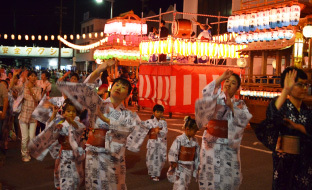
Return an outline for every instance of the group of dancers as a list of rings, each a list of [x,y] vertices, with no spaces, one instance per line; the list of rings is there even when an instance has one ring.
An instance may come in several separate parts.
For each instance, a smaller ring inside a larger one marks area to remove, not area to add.
[[[48,152],[56,159],[54,176],[55,188],[60,189],[94,189],[123,190],[127,189],[125,177],[126,179],[125,149],[138,153],[145,138],[148,137],[146,160],[148,174],[153,181],[159,181],[160,174],[167,159],[167,124],[163,116],[164,112],[164,107],[158,104],[153,107],[153,118],[145,121],[141,120],[137,114],[126,109],[123,104],[124,100],[130,95],[132,87],[129,81],[123,78],[116,78],[111,86],[110,97],[104,100],[97,100],[92,93],[92,84],[109,65],[106,61],[94,71],[83,84],[63,82],[57,84],[64,95],[59,107],[48,99],[41,100],[51,108],[45,129],[28,143],[27,154],[41,161]],[[240,146],[244,130],[252,116],[243,100],[235,99],[235,93],[239,90],[241,81],[239,75],[228,69],[224,73],[205,87],[202,92],[204,96],[195,102],[195,118],[185,117],[183,128],[184,133],[175,139],[168,153],[168,160],[170,165],[167,175],[168,180],[173,183],[173,189],[179,190],[187,189],[193,176],[197,179],[200,190],[238,190],[242,181],[240,154]],[[282,115],[284,111],[289,112],[290,106],[293,110],[297,106],[292,99],[286,100],[288,96],[293,97],[293,88],[303,89],[296,99],[302,98],[307,86],[305,76],[300,74],[300,70],[295,68],[285,69],[282,76],[284,92],[269,107],[270,112],[267,119],[255,130],[258,138],[273,151],[274,159],[274,172],[279,172],[287,170],[286,166],[293,166],[292,172],[274,174],[273,189],[295,189],[295,185],[301,189],[311,189],[312,165],[307,156],[307,148],[311,148],[311,128],[306,107],[299,107],[298,114],[292,114]],[[275,147],[280,141],[278,137],[285,134],[294,134],[300,138],[305,145],[301,153],[294,156],[275,149]],[[204,129],[201,147],[195,136],[200,129]],[[275,118],[287,121],[288,127],[280,127]],[[291,161],[297,161],[300,166],[304,164],[305,168],[299,167],[295,168]],[[88,128],[88,138],[84,139],[82,133]],[[300,184],[301,177],[308,177]],[[271,133],[271,140],[268,139],[267,133]],[[288,157],[287,161],[279,155]],[[302,110],[307,115],[301,114]],[[296,178],[300,179],[295,182]]]

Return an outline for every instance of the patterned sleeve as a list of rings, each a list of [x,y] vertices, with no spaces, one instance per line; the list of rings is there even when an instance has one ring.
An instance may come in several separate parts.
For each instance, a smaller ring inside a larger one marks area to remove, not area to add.
[[[127,138],[126,148],[130,151],[134,152],[138,152],[139,151],[142,144],[143,144],[144,140],[147,135],[149,131],[149,129],[145,122],[142,122],[138,115],[135,113],[130,112],[134,115],[133,116],[131,122],[130,121],[129,128],[130,126],[132,130],[130,134]]]
[[[194,166],[193,177],[195,177],[196,179],[197,175],[197,174],[200,162],[200,146],[199,146],[197,138],[196,139],[196,146],[195,159]]]
[[[168,154],[168,161],[171,162],[176,162],[176,163],[178,162],[178,158],[180,149],[180,145],[181,143],[179,139],[177,138],[179,137],[177,137],[172,144]]]
[[[79,147],[78,143],[80,142],[80,138],[82,133],[85,128],[85,126],[81,123],[77,121],[73,121],[77,123],[78,127],[78,129],[76,129],[72,126],[69,126],[69,142],[73,150],[74,156],[77,157],[78,157],[84,154],[84,151],[82,147]]]
[[[234,106],[234,118],[232,114],[229,115],[230,119],[227,121],[229,121],[228,128],[228,134],[229,146],[234,149],[235,149],[239,148],[243,135],[244,130],[252,116],[249,112],[247,107],[243,101],[241,99],[239,102],[240,107],[241,106],[243,107],[241,108]]]
[[[165,138],[166,137],[168,132],[167,123],[167,122],[162,120],[160,121],[159,122],[159,127],[162,128],[159,133],[158,135],[162,138]]]
[[[266,112],[266,119],[259,124],[259,125],[255,127],[255,133],[259,141],[261,142],[268,148],[272,151],[274,151],[276,147],[277,140],[279,136],[279,126],[281,126],[281,121],[282,123],[283,119],[281,112],[277,110],[277,109],[275,105],[275,100],[272,100],[269,105]]]

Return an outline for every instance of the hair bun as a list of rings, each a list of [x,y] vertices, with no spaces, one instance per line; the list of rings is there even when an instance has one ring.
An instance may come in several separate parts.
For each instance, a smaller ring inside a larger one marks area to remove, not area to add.
[[[190,116],[185,116],[184,119],[185,123],[186,122],[189,120]]]

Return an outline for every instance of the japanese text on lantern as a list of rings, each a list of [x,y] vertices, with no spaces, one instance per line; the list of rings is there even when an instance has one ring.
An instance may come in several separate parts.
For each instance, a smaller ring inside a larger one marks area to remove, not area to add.
[[[31,48],[27,48],[26,51],[28,55],[32,52],[32,48],[30,47]]]
[[[41,56],[44,52],[44,48],[39,48],[38,51]]]
[[[2,48],[3,54],[8,54],[9,47],[8,49],[8,47],[4,47]]]
[[[51,49],[51,54],[49,55],[55,55],[57,52],[57,50],[55,49]]]
[[[21,49],[19,48],[14,48],[14,54],[20,54]]]

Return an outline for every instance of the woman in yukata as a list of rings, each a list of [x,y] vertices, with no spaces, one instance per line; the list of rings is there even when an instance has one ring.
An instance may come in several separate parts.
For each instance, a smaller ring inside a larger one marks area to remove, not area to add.
[[[84,182],[84,152],[83,148],[79,146],[81,135],[85,127],[82,123],[79,122],[79,117],[76,116],[78,112],[76,108],[69,99],[66,99],[61,109],[63,113],[62,112],[62,116],[56,116],[58,108],[54,107],[53,111],[53,115],[47,123],[46,129],[30,142],[28,146],[30,151],[30,154],[38,160],[42,160],[50,150],[50,152],[53,158],[56,158],[55,165],[54,175],[55,189],[78,189]]]
[[[281,95],[271,101],[267,110],[266,120],[265,120],[258,126],[255,129],[257,137],[264,145],[272,151],[273,163],[273,179],[272,190],[303,190],[312,189],[312,119],[312,112],[302,100],[307,96],[309,84],[307,80],[308,78],[306,74],[303,70],[292,67],[288,67],[283,72],[281,76],[281,86],[283,89]]]
[[[244,130],[252,116],[249,112],[245,103],[241,100],[237,100],[233,97],[238,89],[239,89],[241,81],[239,76],[232,71],[227,69],[221,76],[207,85],[203,90],[203,98],[196,101],[195,108],[195,116],[197,124],[199,128],[205,128],[202,140],[202,144],[200,154],[199,179],[198,181],[200,190],[221,190],[225,189],[234,190],[238,190],[242,180],[240,158],[240,146]],[[223,87],[223,91],[221,91],[221,83],[224,82]]]

